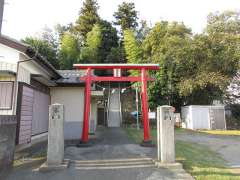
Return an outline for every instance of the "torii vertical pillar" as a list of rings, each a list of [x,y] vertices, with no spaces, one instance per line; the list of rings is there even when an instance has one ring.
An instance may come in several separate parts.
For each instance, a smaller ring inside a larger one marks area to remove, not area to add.
[[[89,121],[90,111],[91,95],[91,68],[88,68],[86,74],[86,79],[85,83],[86,81],[85,92],[85,98],[84,103],[85,101],[84,112],[83,127],[82,134],[82,138],[80,144],[80,146],[88,143],[89,136],[88,138],[89,130]]]
[[[147,80],[146,69],[141,69],[141,81],[142,85],[141,88],[142,110],[143,119],[144,133],[144,139],[141,145],[144,146],[152,146],[152,141],[150,140],[149,125],[148,108],[148,104],[147,87]]]

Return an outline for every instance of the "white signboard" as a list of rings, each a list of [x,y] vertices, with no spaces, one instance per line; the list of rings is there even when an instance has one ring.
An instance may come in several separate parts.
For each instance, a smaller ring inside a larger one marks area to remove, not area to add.
[[[148,113],[149,119],[156,119],[156,113],[154,112],[150,112]]]

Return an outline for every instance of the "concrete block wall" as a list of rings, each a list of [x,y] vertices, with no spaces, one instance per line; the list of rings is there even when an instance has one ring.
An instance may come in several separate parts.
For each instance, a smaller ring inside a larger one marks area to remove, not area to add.
[[[15,145],[16,127],[16,116],[10,115],[0,115],[0,179],[3,179],[7,174],[9,170],[11,170],[12,164],[13,166],[14,155]]]

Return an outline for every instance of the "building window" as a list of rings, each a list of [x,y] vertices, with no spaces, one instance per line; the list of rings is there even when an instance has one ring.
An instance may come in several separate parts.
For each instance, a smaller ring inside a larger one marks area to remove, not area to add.
[[[9,109],[12,109],[12,105],[13,93],[13,82],[0,82],[0,109],[7,109],[5,110]]]

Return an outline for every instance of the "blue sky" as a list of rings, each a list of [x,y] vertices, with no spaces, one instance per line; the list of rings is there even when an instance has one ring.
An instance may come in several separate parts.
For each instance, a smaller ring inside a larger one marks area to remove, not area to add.
[[[76,20],[79,10],[82,6],[83,0],[66,0],[68,1],[60,0],[5,0],[6,2],[4,14],[3,28],[2,33],[17,39],[21,39],[27,36],[34,36],[46,26],[52,28],[58,23],[63,24],[67,24]],[[209,12],[228,10],[240,10],[240,0],[130,0],[125,0],[128,2],[134,2],[136,6],[136,9],[139,13],[140,19],[146,20],[152,24],[162,20],[177,21],[184,22],[187,26],[192,28],[193,32],[197,33],[202,31],[206,24],[206,18]],[[98,0],[100,8],[99,11],[100,16],[105,19],[110,21],[114,20],[112,14],[117,10],[117,6],[123,2],[123,0]]]

